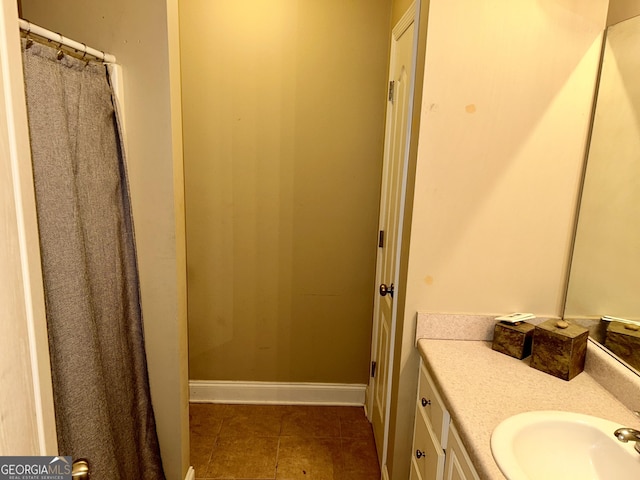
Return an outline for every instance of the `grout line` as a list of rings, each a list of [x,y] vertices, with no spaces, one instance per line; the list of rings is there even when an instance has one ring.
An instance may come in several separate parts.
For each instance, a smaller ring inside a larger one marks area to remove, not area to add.
[[[209,469],[212,457],[213,457],[213,452],[217,443],[218,437],[217,435],[210,447],[210,450],[209,457],[206,464],[205,472],[203,473],[206,475],[202,478],[207,478],[207,476]]]
[[[287,414],[289,413],[282,413],[280,416],[280,425],[279,436],[282,436],[283,429],[285,416],[289,415]]]
[[[280,442],[280,437],[278,437],[278,443],[277,447],[276,454],[275,471],[274,480],[276,480],[278,475],[279,458]]]

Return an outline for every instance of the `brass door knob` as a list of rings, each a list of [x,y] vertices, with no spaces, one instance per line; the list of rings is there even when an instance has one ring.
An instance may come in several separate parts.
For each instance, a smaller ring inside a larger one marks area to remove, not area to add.
[[[72,465],[72,479],[77,480],[86,480],[90,479],[90,470],[89,465],[87,460],[83,459],[79,459],[74,461]]]
[[[381,284],[379,288],[379,291],[380,295],[384,297],[388,294],[393,298],[394,294],[394,284],[392,283],[389,287],[385,284]]]

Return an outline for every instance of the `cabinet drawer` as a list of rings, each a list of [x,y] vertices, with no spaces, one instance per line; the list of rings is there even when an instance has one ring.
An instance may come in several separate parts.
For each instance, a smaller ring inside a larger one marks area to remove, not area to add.
[[[413,449],[413,458],[412,463],[415,463],[419,474],[422,480],[435,480],[443,478],[445,459],[445,455],[436,436],[429,425],[429,423],[422,411],[418,410],[416,414]]]
[[[430,422],[437,439],[444,450],[447,446],[448,431],[450,416],[437,392],[435,385],[430,376],[423,362],[421,362],[419,383],[418,410],[422,412]]]

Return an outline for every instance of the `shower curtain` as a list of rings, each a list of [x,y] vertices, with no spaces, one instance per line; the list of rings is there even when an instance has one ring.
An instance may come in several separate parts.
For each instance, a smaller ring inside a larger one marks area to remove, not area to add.
[[[59,454],[88,459],[93,480],[164,479],[150,396],[142,327],[136,257],[125,167],[112,95],[104,65],[84,61],[65,55],[59,60],[56,49],[35,42],[27,48],[23,39],[23,60],[41,249]]]

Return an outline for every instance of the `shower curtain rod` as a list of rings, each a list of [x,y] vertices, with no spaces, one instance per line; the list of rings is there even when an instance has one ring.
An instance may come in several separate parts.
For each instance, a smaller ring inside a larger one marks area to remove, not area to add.
[[[51,31],[22,19],[19,19],[20,29],[24,31],[28,34],[33,34],[46,39],[52,42],[72,49],[83,54],[89,55],[105,63],[115,63],[116,59],[115,56],[89,47],[85,44],[72,40],[60,34]]]

